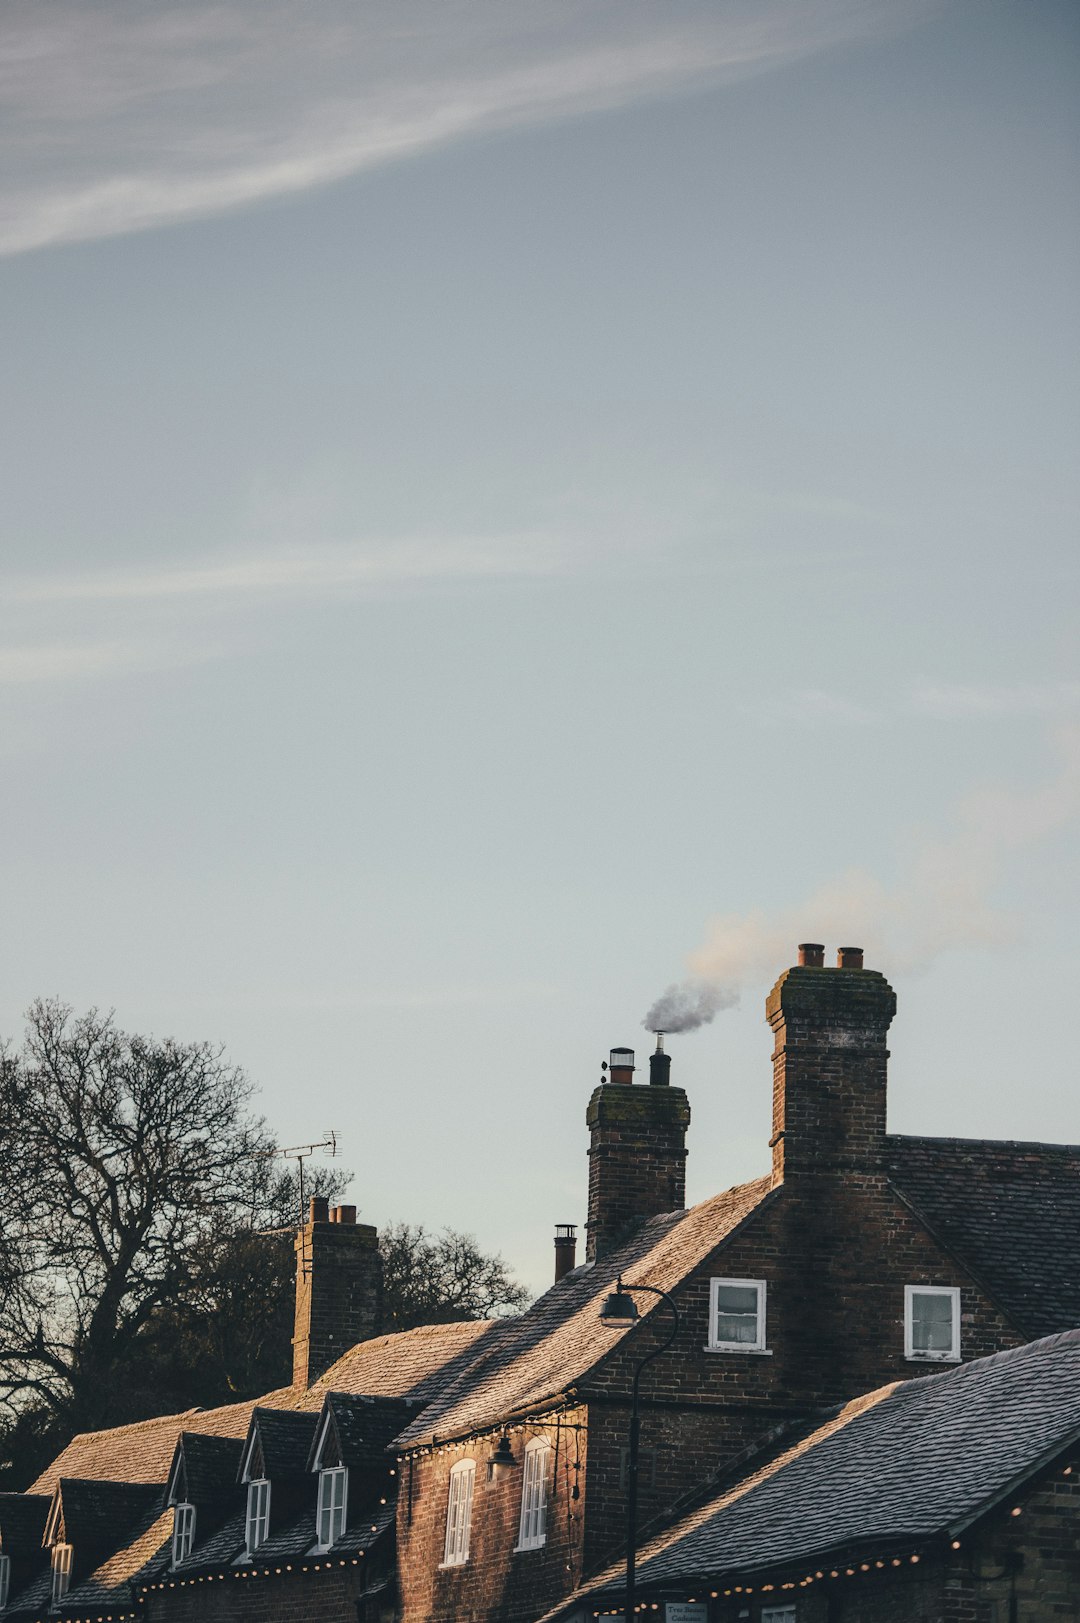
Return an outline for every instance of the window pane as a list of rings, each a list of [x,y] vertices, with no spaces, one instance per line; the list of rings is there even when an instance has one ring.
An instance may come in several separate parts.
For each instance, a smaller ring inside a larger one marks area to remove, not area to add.
[[[759,1307],[759,1292],[755,1285],[719,1283],[715,1287],[716,1314],[714,1336],[716,1342],[754,1346],[760,1338],[758,1311]]]
[[[6,1606],[8,1598],[10,1579],[10,1558],[5,1554],[0,1553],[0,1609]]]
[[[720,1312],[739,1314],[752,1314],[756,1316],[758,1292],[756,1286],[746,1285],[718,1284],[717,1289],[717,1307]]]
[[[912,1304],[913,1327],[912,1332],[913,1350],[929,1352],[949,1352],[953,1350],[953,1301],[951,1295],[924,1293],[913,1293]]]

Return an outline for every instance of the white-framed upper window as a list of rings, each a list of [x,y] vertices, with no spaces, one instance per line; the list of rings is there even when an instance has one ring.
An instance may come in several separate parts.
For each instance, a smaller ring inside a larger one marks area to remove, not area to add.
[[[905,1289],[905,1357],[910,1360],[960,1361],[960,1289],[952,1287],[917,1286],[907,1285]]]
[[[178,1565],[189,1557],[193,1546],[196,1516],[196,1507],[187,1501],[174,1505],[174,1517],[172,1547],[172,1562],[174,1566]]]
[[[250,1555],[265,1541],[269,1533],[270,1497],[271,1485],[268,1479],[263,1478],[250,1481],[248,1486],[245,1535],[246,1551]]]
[[[475,1460],[465,1459],[456,1463],[450,1470],[443,1566],[465,1565],[469,1555],[471,1513],[475,1472]]]
[[[794,1604],[763,1608],[761,1615],[761,1623],[796,1623],[796,1608]]]
[[[51,1590],[52,1604],[56,1604],[67,1594],[71,1581],[73,1549],[71,1545],[66,1543],[53,1545],[51,1560],[52,1580]]]
[[[715,1278],[710,1281],[710,1312],[708,1350],[755,1352],[765,1351],[766,1323],[766,1282],[761,1280]]]
[[[326,1551],[341,1537],[345,1529],[347,1497],[347,1469],[341,1465],[322,1469],[319,1474],[317,1525],[317,1539],[320,1550]]]
[[[517,1550],[541,1548],[546,1543],[547,1480],[550,1446],[545,1438],[533,1438],[525,1448],[519,1531]]]
[[[0,1552],[0,1612],[6,1607],[8,1601],[10,1588],[10,1556]]]

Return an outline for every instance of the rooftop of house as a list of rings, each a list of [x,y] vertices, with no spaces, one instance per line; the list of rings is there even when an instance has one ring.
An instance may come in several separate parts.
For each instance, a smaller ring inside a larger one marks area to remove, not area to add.
[[[763,1178],[722,1193],[690,1209],[651,1218],[628,1241],[593,1264],[586,1264],[569,1272],[519,1317],[499,1322],[455,1380],[436,1395],[397,1440],[405,1448],[456,1438],[495,1424],[502,1419],[554,1399],[594,1368],[616,1346],[621,1333],[605,1326],[599,1319],[599,1304],[620,1275],[630,1284],[639,1278],[667,1290],[676,1285],[770,1196],[770,1179]]]
[[[58,1485],[46,1530],[46,1539],[67,1543],[77,1543],[83,1549],[95,1550],[107,1547],[129,1531],[133,1521],[162,1506],[162,1493],[160,1485],[96,1479],[83,1480],[62,1478]]]
[[[182,1413],[161,1416],[102,1431],[77,1434],[29,1489],[33,1493],[53,1493],[61,1477],[142,1483],[165,1483],[178,1437],[183,1429],[238,1438],[246,1437],[254,1399],[210,1410],[190,1409]],[[260,1401],[270,1404],[278,1394],[271,1394]]]
[[[1080,1276],[1072,1261],[1080,1225],[1080,1146],[892,1136],[888,1140],[891,1179],[898,1192],[981,1283],[1022,1334],[1031,1338],[1080,1325]],[[493,1426],[506,1417],[556,1400],[610,1354],[618,1335],[599,1321],[599,1305],[618,1275],[671,1290],[777,1192],[766,1176],[717,1195],[692,1208],[649,1219],[631,1239],[595,1263],[572,1270],[519,1317],[499,1322],[452,1379],[397,1438],[403,1449],[451,1439]],[[638,1304],[643,1317],[659,1309],[653,1299]]]
[[[453,1379],[462,1364],[469,1361],[475,1345],[492,1329],[491,1321],[466,1321],[426,1326],[362,1342],[345,1354],[310,1388],[283,1387],[256,1399],[207,1410],[195,1408],[110,1429],[77,1435],[28,1489],[28,1493],[52,1495],[61,1477],[135,1483],[164,1483],[168,1478],[178,1438],[183,1433],[245,1439],[255,1406],[265,1409],[319,1411],[328,1392],[366,1393],[375,1396],[423,1398],[433,1396],[442,1382]]]
[[[50,1497],[44,1494],[0,1492],[0,1551],[8,1555],[22,1556],[40,1547],[51,1503]]]
[[[953,1538],[1080,1439],[1080,1330],[1072,1330],[926,1377],[888,1385],[846,1404],[836,1415],[737,1483],[712,1494],[697,1508],[642,1545],[638,1559],[638,1581],[642,1589],[703,1579],[744,1578],[776,1569],[820,1566],[832,1552],[860,1549],[879,1554],[914,1548],[936,1537]],[[546,1616],[556,1619],[588,1597],[617,1594],[626,1572],[620,1561]]]
[[[226,1494],[236,1482],[244,1444],[242,1439],[201,1434],[196,1430],[184,1430],[177,1441],[174,1465],[169,1479],[172,1496],[178,1502],[190,1501],[205,1503]]]
[[[895,1185],[944,1244],[965,1263],[1024,1334],[1034,1339],[1080,1323],[1080,1273],[1075,1264],[1077,1236],[1080,1232],[1080,1146],[984,1140],[890,1135],[888,1142],[890,1169]]]
[[[81,1606],[114,1605],[129,1599],[137,1582],[163,1565],[171,1545],[173,1513],[171,1508],[153,1508],[142,1516],[133,1533],[82,1581],[71,1589],[65,1599],[65,1610],[77,1611]]]

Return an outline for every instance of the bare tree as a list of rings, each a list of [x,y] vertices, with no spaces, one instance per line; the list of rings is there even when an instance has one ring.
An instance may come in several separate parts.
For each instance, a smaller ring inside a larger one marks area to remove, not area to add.
[[[45,1000],[31,1007],[25,1047],[0,1066],[0,1206],[5,1218],[0,1256],[0,1403],[14,1422],[31,1406],[67,1432],[127,1418],[122,1372],[156,1313],[195,1292],[208,1256],[232,1235],[272,1223],[281,1213],[288,1182],[266,1157],[273,1145],[262,1122],[247,1113],[252,1087],[215,1047],[128,1035],[96,1010],[78,1017],[63,1003]]]
[[[423,1226],[396,1222],[381,1230],[379,1243],[384,1265],[384,1315],[387,1329],[404,1330],[421,1324],[493,1317],[520,1311],[530,1300],[527,1289],[513,1278],[501,1256],[483,1254],[473,1236],[446,1229],[432,1236]]]

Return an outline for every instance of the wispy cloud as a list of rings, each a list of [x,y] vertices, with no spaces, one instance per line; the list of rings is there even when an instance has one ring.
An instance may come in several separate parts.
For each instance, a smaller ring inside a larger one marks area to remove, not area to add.
[[[21,687],[33,684],[66,683],[153,670],[167,670],[213,657],[213,650],[191,643],[155,642],[137,638],[117,638],[103,641],[82,640],[30,643],[0,648],[0,687]]]
[[[999,684],[922,684],[896,697],[854,699],[845,694],[822,689],[798,689],[776,696],[754,700],[746,709],[762,722],[801,726],[862,726],[890,723],[909,717],[946,721],[1001,720],[1075,715],[1080,709],[1080,681],[1061,680],[1041,683]]]
[[[461,579],[474,581],[546,576],[559,572],[565,563],[565,548],[552,538],[538,535],[513,535],[488,539],[422,538],[315,545],[303,548],[253,551],[194,562],[186,566],[41,575],[0,581],[0,603],[25,604],[170,602],[184,599],[229,600],[326,593],[337,590],[404,586]]]
[[[6,109],[7,184],[0,190],[0,253],[127,233],[301,191],[468,136],[592,112],[782,67],[814,53],[911,25],[937,6],[933,0],[676,0],[581,0],[573,6],[540,6],[520,0],[366,0],[309,0],[301,13],[283,0],[235,0],[229,7],[207,0],[149,7],[118,0],[92,5],[8,0],[0,49],[0,97]]]
[[[949,685],[943,684],[921,686],[910,695],[909,708],[917,713],[942,719],[992,718],[1053,715],[1073,712],[1080,708],[1080,681],[1059,681],[1047,683]]]

